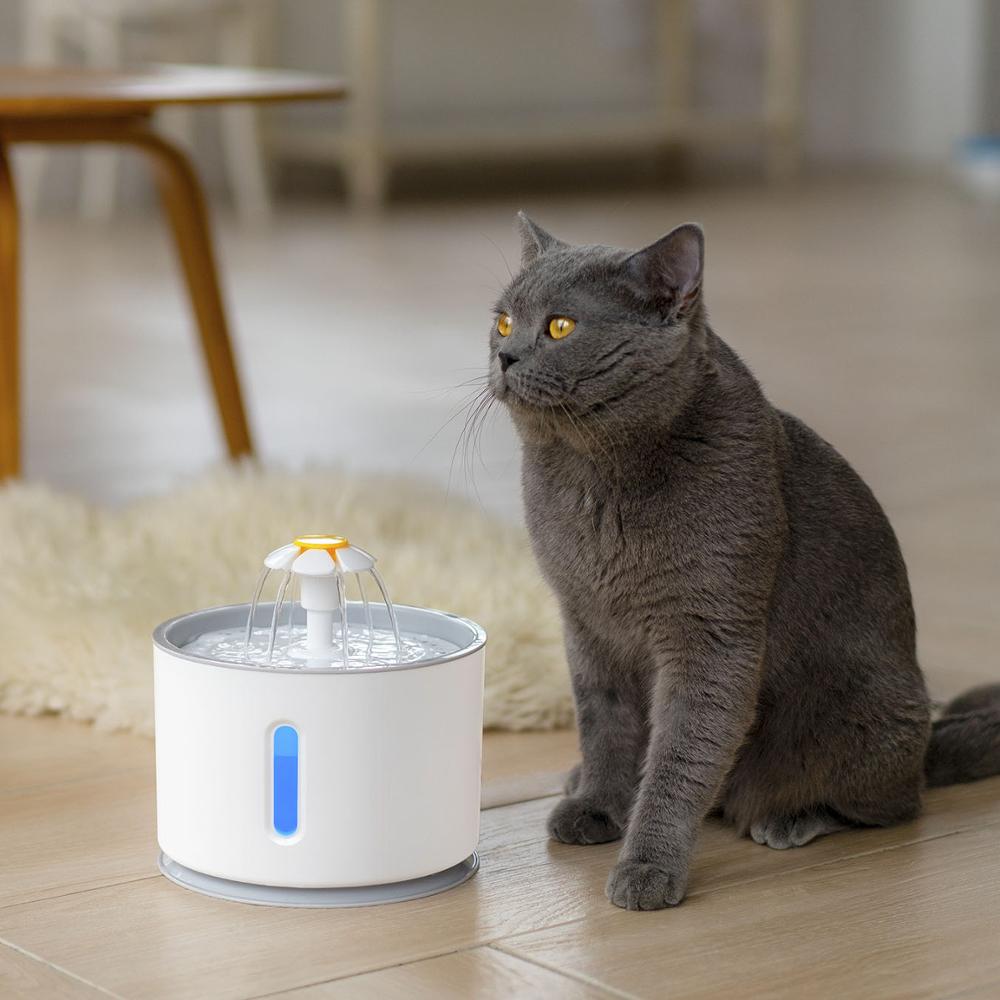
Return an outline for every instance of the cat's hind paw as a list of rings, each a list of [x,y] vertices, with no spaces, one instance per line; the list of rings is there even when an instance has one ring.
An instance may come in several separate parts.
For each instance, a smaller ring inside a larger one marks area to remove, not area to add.
[[[791,816],[773,816],[750,825],[750,836],[758,844],[780,850],[804,846],[820,836],[847,829],[847,825],[839,818],[824,810],[813,812],[806,812]]]
[[[677,905],[684,899],[686,887],[686,874],[680,875],[662,869],[653,864],[626,860],[618,863],[611,873],[606,886],[606,896],[614,905],[627,910],[655,910]]]
[[[586,796],[570,796],[561,800],[550,814],[547,825],[549,834],[553,839],[565,844],[588,845],[610,842],[619,839],[623,832],[623,824],[619,822],[611,809]]]

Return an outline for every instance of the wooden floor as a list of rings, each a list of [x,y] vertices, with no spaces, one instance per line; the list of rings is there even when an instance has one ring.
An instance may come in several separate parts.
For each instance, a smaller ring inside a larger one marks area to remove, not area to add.
[[[272,909],[216,901],[179,888],[156,873],[152,744],[135,736],[102,734],[66,719],[1,719],[0,732],[0,998],[123,997],[297,998],[641,997],[986,998],[1000,994],[1000,779],[932,792],[921,820],[892,830],[847,832],[786,853],[763,848],[712,822],[704,831],[685,904],[673,911],[628,914],[606,903],[603,888],[616,845],[582,848],[548,843],[543,827],[560,772],[576,757],[573,732],[487,736],[485,800],[500,803],[483,812],[482,869],[472,881],[438,897],[390,906],[338,911]]]

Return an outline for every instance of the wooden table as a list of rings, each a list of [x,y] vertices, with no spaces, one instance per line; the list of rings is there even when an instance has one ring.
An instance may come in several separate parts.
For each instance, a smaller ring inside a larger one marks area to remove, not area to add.
[[[226,319],[203,194],[196,175],[186,156],[153,128],[153,114],[160,106],[342,99],[347,90],[339,80],[288,72],[200,67],[161,66],[132,71],[105,72],[80,69],[48,69],[0,68],[0,479],[20,474],[19,250],[17,196],[8,154],[11,143],[108,143],[130,146],[147,154],[154,167],[162,202],[169,221],[192,305],[230,456],[252,454],[252,445]]]

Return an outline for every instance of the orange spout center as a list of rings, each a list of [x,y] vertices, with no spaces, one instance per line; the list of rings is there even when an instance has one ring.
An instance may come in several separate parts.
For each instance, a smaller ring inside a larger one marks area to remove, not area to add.
[[[348,547],[349,543],[345,537],[326,534],[308,534],[296,537],[292,543],[303,550],[314,549],[324,550],[330,553],[337,549]]]

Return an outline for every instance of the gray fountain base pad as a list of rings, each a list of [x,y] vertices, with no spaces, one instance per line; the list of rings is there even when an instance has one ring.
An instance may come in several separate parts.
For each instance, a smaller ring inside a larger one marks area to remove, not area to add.
[[[462,884],[474,875],[480,865],[476,851],[460,863],[446,870],[419,878],[385,885],[331,888],[290,888],[243,883],[201,873],[180,864],[161,852],[158,861],[159,869],[165,877],[183,887],[214,897],[231,901],[260,905],[325,908],[363,906],[406,901],[438,893]]]

